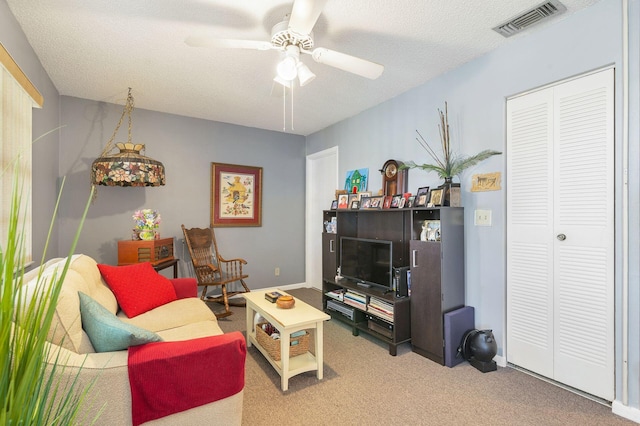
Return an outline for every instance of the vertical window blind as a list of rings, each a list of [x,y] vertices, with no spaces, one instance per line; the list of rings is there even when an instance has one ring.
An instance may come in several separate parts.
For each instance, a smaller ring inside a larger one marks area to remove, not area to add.
[[[15,174],[17,169],[19,188],[22,194],[21,225],[24,230],[24,238],[25,262],[31,262],[33,257],[32,248],[32,212],[31,208],[32,180],[32,108],[42,106],[42,97],[1,44],[0,45],[0,111],[0,245],[6,244],[9,224],[9,215]]]

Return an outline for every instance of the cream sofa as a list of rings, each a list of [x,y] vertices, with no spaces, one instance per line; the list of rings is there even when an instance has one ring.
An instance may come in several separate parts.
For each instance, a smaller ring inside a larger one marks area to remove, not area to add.
[[[64,365],[61,375],[72,379],[79,373],[79,383],[81,387],[93,384],[82,409],[78,424],[89,424],[99,411],[99,416],[95,424],[102,425],[132,425],[131,392],[127,365],[128,351],[96,353],[87,334],[83,331],[81,322],[78,291],[85,293],[124,321],[156,333],[166,341],[180,341],[223,334],[215,316],[202,300],[196,297],[185,297],[158,307],[135,317],[129,319],[119,309],[114,295],[102,278],[95,260],[85,255],[74,255],[63,284],[49,338],[52,349],[50,357],[51,361],[58,357],[57,363]],[[234,395],[197,407],[145,423],[151,425],[194,425],[213,424],[240,425],[242,420],[243,390]],[[195,280],[182,279],[177,281],[182,285],[180,290],[176,287],[178,297],[198,295]],[[61,269],[66,259],[54,259],[45,263],[45,276],[52,274],[56,268]],[[24,285],[33,287],[37,274],[36,269],[25,274]],[[244,369],[240,374],[244,377]]]

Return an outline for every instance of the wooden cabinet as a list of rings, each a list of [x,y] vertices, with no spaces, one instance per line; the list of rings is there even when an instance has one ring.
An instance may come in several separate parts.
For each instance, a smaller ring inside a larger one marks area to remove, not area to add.
[[[174,255],[173,238],[163,238],[165,239],[151,240],[147,241],[143,240],[124,240],[118,241],[118,265],[126,265],[144,262],[151,262],[154,266],[174,259]]]
[[[412,331],[411,342],[413,351],[434,361],[444,365],[444,314],[464,306],[465,302],[464,279],[464,217],[462,208],[433,209],[413,210],[412,215],[413,238],[410,242],[411,272],[411,327]],[[440,221],[440,241],[420,241],[418,238],[424,221]]]
[[[323,228],[323,306],[326,313],[352,326],[353,335],[365,332],[387,343],[390,354],[395,355],[399,344],[411,341],[413,351],[444,365],[444,353],[443,322],[445,313],[464,306],[464,208],[444,207],[439,208],[386,209],[378,210],[333,210],[324,212],[324,221],[330,221],[334,216],[337,224],[336,234],[328,233]],[[392,241],[393,267],[397,268],[410,266],[411,297],[396,297],[395,293],[376,287],[365,288],[354,282],[343,279],[335,281],[336,270],[340,263],[340,237],[351,237]],[[438,241],[419,241],[424,220],[438,222],[440,229]],[[368,305],[371,301],[392,307],[393,321],[383,320],[371,314]],[[364,303],[357,307],[336,298],[336,293],[354,291]]]

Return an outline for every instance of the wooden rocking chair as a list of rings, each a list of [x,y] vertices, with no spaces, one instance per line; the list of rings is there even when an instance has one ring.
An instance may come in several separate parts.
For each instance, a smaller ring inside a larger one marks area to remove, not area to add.
[[[195,228],[187,229],[182,224],[182,228],[190,255],[198,284],[204,287],[201,294],[201,300],[216,302],[224,304],[225,312],[215,314],[217,318],[223,318],[234,313],[229,309],[229,305],[242,306],[246,305],[244,299],[237,303],[230,303],[229,297],[250,291],[244,280],[248,275],[243,273],[242,266],[248,262],[241,258],[226,260],[219,253],[213,228]],[[209,286],[220,286],[222,295],[209,297],[205,296]],[[235,291],[227,291],[227,283],[239,282],[245,290]]]

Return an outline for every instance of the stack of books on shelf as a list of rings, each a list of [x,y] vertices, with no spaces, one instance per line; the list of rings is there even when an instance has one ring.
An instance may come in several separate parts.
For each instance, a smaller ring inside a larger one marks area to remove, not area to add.
[[[343,302],[346,304],[353,306],[362,310],[366,310],[367,303],[367,296],[363,294],[356,292],[352,290],[348,290],[344,293]]]
[[[387,321],[392,322],[394,321],[394,309],[393,305],[386,301],[379,299],[375,297],[370,297],[369,303],[367,306],[367,312],[372,314]]]
[[[337,300],[342,301],[344,300],[344,294],[345,290],[343,289],[334,289],[336,290],[331,290],[325,293],[325,295]]]

